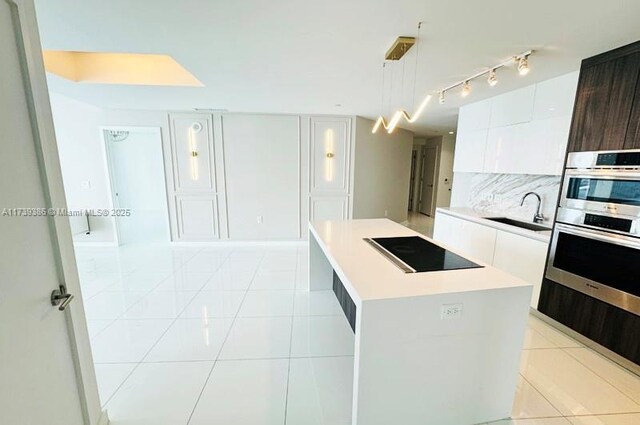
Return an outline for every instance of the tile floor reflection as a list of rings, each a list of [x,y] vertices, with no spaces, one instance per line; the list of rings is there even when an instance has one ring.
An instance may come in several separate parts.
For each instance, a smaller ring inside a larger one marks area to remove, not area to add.
[[[354,337],[331,291],[307,292],[307,247],[205,247],[135,246],[119,248],[80,248],[76,251],[101,399],[114,425],[203,425],[207,424],[350,425]],[[492,423],[504,425],[640,425],[640,378],[536,318],[531,316],[522,353],[520,375],[511,419]],[[422,219],[421,225],[427,233],[429,224]]]

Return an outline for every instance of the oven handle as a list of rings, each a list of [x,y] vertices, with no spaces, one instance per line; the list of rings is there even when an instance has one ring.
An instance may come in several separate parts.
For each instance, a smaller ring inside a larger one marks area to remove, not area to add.
[[[603,179],[604,180],[635,180],[640,178],[640,170],[636,169],[631,170],[609,169],[605,170],[589,169],[566,169],[565,180],[569,178]]]
[[[554,239],[557,239],[557,234],[561,231],[570,234],[613,244],[620,245],[635,249],[640,249],[640,239],[635,238],[592,229],[585,229],[569,225],[557,223],[554,232]]]

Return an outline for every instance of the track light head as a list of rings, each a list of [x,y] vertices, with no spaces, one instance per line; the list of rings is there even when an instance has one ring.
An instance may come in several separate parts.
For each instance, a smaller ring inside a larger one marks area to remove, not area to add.
[[[439,102],[440,104],[444,104],[445,102],[445,91],[440,91],[439,96]]]
[[[530,70],[528,62],[528,56],[521,56],[518,60],[518,64],[517,68],[520,75],[523,76],[528,74]]]
[[[469,81],[466,81],[463,83],[461,95],[462,97],[466,97],[470,94],[471,90],[471,86]]]
[[[498,82],[495,68],[489,71],[488,79],[488,83],[491,87],[495,86]]]

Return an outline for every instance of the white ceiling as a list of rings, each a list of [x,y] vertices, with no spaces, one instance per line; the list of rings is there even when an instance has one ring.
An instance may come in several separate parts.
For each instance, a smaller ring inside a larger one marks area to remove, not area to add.
[[[485,0],[189,0],[36,0],[42,40],[45,49],[169,54],[195,75],[206,87],[111,86],[73,83],[57,77],[48,78],[52,90],[102,107],[143,109],[186,110],[197,108],[222,108],[234,112],[356,114],[374,119],[380,112],[383,55],[398,35],[417,36],[417,22],[423,21],[420,43],[407,54],[406,59],[387,68],[384,109],[388,117],[397,106],[411,110],[415,75],[417,104],[426,92],[435,91],[532,47],[537,52],[530,58],[531,72],[527,77],[519,77],[514,70],[499,71],[499,83],[494,89],[479,81],[464,102],[468,103],[577,69],[581,59],[640,39],[640,0]],[[461,99],[452,93],[445,105],[439,105],[435,97],[419,121],[410,127],[420,135],[454,130]],[[416,72],[415,55],[419,50],[419,61]],[[393,95],[389,98],[392,79]]]

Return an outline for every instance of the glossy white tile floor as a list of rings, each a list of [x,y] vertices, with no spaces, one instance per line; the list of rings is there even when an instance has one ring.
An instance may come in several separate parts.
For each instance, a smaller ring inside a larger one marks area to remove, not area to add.
[[[77,255],[101,399],[115,425],[209,425],[214,424],[255,425],[350,425],[354,337],[331,291],[308,293],[306,247],[186,248],[154,246],[120,248],[78,248]],[[520,376],[511,419],[492,423],[504,425],[640,425],[640,379],[539,320],[531,317],[522,354]]]

